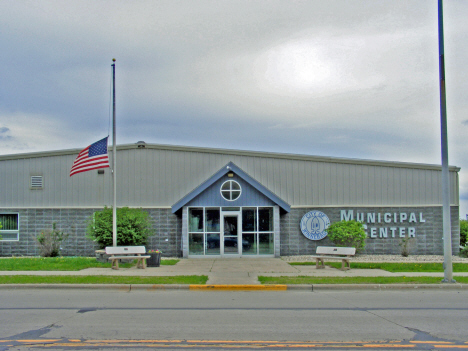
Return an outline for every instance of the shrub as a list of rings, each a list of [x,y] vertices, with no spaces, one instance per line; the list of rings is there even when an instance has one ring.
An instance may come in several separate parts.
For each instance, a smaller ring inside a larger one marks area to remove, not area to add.
[[[462,246],[466,246],[468,238],[468,220],[460,220],[460,245]]]
[[[333,223],[327,228],[328,236],[333,243],[338,246],[351,247],[355,247],[357,252],[361,251],[365,246],[366,233],[363,228],[363,223],[353,220],[349,221],[342,221]]]
[[[140,209],[131,209],[127,207],[117,208],[117,245],[120,246],[132,245],[130,246],[141,245],[145,245],[151,233],[151,225],[149,221],[148,213]],[[87,237],[97,243],[101,249],[113,245],[113,236],[112,219],[113,213],[112,208],[105,207],[102,211],[95,212],[92,218],[88,221],[87,232]]]
[[[465,247],[460,250],[459,256],[462,257],[468,258],[468,245],[465,246]]]
[[[40,255],[43,257],[56,257],[60,255],[60,248],[61,244],[68,236],[68,234],[65,234],[56,228],[56,223],[52,223],[52,231],[47,231],[43,230],[36,238],[36,239],[40,246]]]
[[[409,255],[412,244],[412,237],[404,237],[406,238],[402,238],[399,244],[399,245],[401,248],[401,255],[404,257],[408,257]]]

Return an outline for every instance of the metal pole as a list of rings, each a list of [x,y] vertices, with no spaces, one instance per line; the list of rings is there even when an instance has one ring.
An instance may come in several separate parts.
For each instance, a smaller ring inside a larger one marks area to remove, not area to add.
[[[116,139],[116,115],[115,92],[115,59],[113,59],[112,69],[113,71],[113,93],[112,91],[113,99],[113,246],[117,246],[117,218],[116,195]]]
[[[440,88],[440,108],[441,130],[441,143],[442,165],[442,187],[443,209],[443,233],[444,255],[444,276],[443,283],[454,283],[453,277],[452,256],[451,224],[450,203],[450,184],[448,154],[447,120],[446,111],[445,69],[444,58],[444,44],[443,21],[443,0],[438,0],[438,22],[439,44],[439,66]]]

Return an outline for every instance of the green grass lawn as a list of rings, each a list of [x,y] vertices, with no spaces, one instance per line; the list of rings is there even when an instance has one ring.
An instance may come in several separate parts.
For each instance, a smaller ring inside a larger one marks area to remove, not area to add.
[[[16,258],[0,258],[0,271],[77,271],[88,268],[111,268],[111,263],[102,263],[97,261],[96,258],[90,257],[49,257],[45,258],[33,257],[20,257]],[[167,260],[161,259],[161,265],[175,265],[179,260],[175,259]],[[121,263],[118,267],[125,268],[132,267],[135,263]]]
[[[173,265],[177,264],[180,260],[178,259],[161,259],[160,264],[163,265]]]
[[[15,276],[0,276],[0,284],[206,284],[208,277],[203,275],[199,276],[194,275],[190,276],[160,276],[156,277],[126,276],[41,276],[17,275]]]
[[[387,263],[383,262],[369,262],[367,263],[350,261],[352,269],[380,269],[385,270],[391,272],[444,272],[442,263],[399,263],[391,262]],[[453,263],[453,272],[468,272],[468,263]],[[341,262],[326,262],[326,265],[336,268],[341,268]],[[315,265],[315,262],[291,262],[288,264],[295,265]]]
[[[280,277],[271,277],[259,276],[258,279],[263,284],[437,284],[441,283],[442,278],[438,277],[363,277],[312,277],[308,276],[288,277],[284,276]],[[457,283],[468,284],[468,277],[454,277]]]

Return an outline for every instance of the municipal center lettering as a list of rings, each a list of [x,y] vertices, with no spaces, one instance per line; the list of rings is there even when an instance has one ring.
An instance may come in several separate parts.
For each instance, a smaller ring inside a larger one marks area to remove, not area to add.
[[[416,237],[416,228],[413,224],[426,222],[422,212],[387,212],[383,213],[367,212],[356,212],[356,217],[354,214],[354,210],[341,210],[340,215],[340,219],[345,221],[354,220],[364,223],[364,228],[369,238],[393,238]],[[382,224],[382,226],[373,226],[377,224]]]

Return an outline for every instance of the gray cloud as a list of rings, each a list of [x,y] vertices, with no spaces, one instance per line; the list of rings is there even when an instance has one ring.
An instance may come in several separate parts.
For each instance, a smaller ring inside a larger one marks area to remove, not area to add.
[[[12,136],[11,136],[6,133],[10,132],[10,129],[7,127],[0,127],[0,142],[4,142],[12,140]],[[0,143],[0,147],[1,149],[1,145]]]
[[[135,2],[50,0],[46,2],[28,1],[0,1],[0,32],[9,34],[0,36],[2,76],[0,88],[0,119],[10,130],[0,129],[0,154],[8,153],[84,147],[108,133],[111,59],[117,58],[117,107],[118,143],[132,143],[137,141],[296,153],[434,163],[440,162],[437,13],[437,3],[424,0],[400,1],[376,0],[317,0],[301,1],[279,0],[144,0]],[[468,77],[468,48],[465,44],[468,33],[468,2],[446,0],[444,4],[447,96],[451,163],[461,167],[459,187],[468,189],[467,158],[468,141],[459,125],[468,125],[468,90],[464,87]],[[462,212],[468,212],[468,199],[462,198]]]

